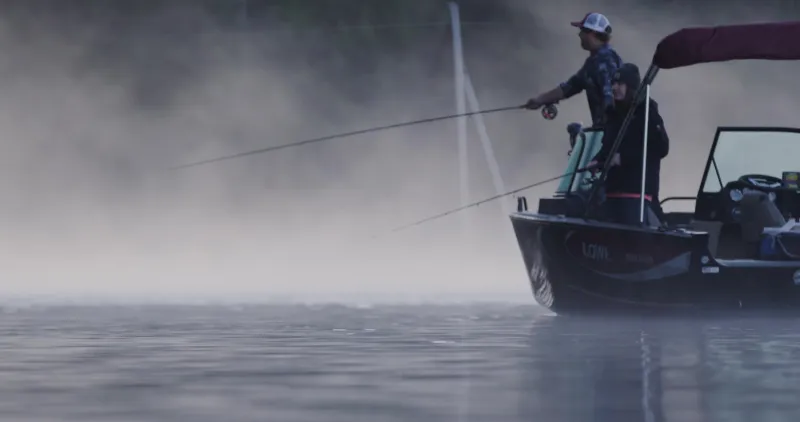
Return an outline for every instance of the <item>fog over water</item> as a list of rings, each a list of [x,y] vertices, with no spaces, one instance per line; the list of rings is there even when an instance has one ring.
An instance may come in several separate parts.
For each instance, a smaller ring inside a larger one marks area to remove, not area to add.
[[[325,31],[296,33],[280,27],[247,33],[230,31],[196,8],[184,5],[136,22],[73,21],[46,15],[0,16],[0,191],[2,195],[0,262],[3,295],[91,296],[120,298],[297,299],[386,300],[475,298],[532,301],[523,264],[507,216],[496,202],[466,211],[469,233],[461,234],[457,215],[374,241],[371,236],[459,205],[456,124],[452,121],[410,127],[170,172],[168,167],[247,150],[380,125],[455,113],[449,27],[424,31],[418,49],[396,53],[376,48],[363,74],[337,53],[332,35]],[[659,38],[682,27],[790,18],[785,10],[730,5],[713,13],[673,2],[654,6],[626,0],[611,2],[507,2],[511,25],[465,26],[465,61],[483,109],[519,104],[568,77],[585,60],[574,29],[568,25],[591,9],[604,12],[614,25],[614,45],[625,59],[646,69]],[[710,144],[717,125],[793,125],[797,109],[796,63],[750,62],[716,64],[661,72],[653,88],[673,144],[662,169],[662,197],[695,193]],[[566,158],[566,123],[589,119],[583,94],[561,104],[558,120],[547,122],[536,113],[513,111],[484,117],[508,190],[559,174]],[[473,121],[469,122],[471,200],[495,194]],[[531,205],[556,187],[552,184],[525,193]]]

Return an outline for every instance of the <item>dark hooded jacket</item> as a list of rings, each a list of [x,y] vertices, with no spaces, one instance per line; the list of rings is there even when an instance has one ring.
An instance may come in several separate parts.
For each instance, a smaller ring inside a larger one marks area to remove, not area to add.
[[[606,194],[622,193],[627,194],[640,194],[642,179],[642,159],[644,151],[645,101],[640,101],[635,105],[636,109],[617,151],[620,155],[620,165],[609,168],[605,184]],[[657,102],[651,99],[649,113],[645,194],[654,197],[658,196],[660,181],[660,161],[669,154],[669,139],[659,112]],[[614,77],[614,79],[627,85],[628,98],[616,104],[614,109],[608,116],[605,126],[601,149],[594,159],[602,163],[610,159],[609,154],[629,109],[632,105],[632,98],[641,80],[638,69],[635,65],[629,63],[622,66]]]

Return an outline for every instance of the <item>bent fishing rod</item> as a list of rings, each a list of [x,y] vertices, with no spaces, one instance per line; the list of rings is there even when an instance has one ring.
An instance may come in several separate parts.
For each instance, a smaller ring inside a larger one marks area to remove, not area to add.
[[[476,202],[425,218],[409,224],[392,229],[390,233],[398,232],[407,229],[435,220],[439,219],[446,216],[499,199],[512,195],[525,190],[529,189],[576,174],[595,169],[603,164],[598,164],[578,169],[574,171],[550,178],[519,188],[481,200]]]
[[[526,109],[526,105],[516,105],[504,107],[470,112],[430,118],[365,129],[321,137],[264,148],[205,160],[172,167],[168,170],[177,170],[238,158],[294,147],[364,134],[377,132],[397,128],[469,116],[487,114],[518,109]],[[555,104],[548,104],[542,107],[541,113],[544,118],[548,120],[553,120],[557,115],[558,111]]]

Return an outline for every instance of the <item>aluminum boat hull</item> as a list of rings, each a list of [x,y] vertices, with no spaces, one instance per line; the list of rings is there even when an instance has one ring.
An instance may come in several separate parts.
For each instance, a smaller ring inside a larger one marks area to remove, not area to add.
[[[616,312],[679,313],[734,311],[800,311],[800,261],[717,260],[709,254],[707,232],[667,231],[651,228],[643,228],[527,212],[515,212],[510,217],[530,281],[535,300],[541,305],[559,314],[612,313]]]

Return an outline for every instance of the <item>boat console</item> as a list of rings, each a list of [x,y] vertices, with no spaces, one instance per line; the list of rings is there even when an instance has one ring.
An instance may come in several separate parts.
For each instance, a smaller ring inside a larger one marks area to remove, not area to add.
[[[740,223],[744,221],[742,203],[746,197],[756,196],[776,211],[781,218],[788,219],[800,217],[800,188],[787,186],[781,179],[764,175],[745,175],[734,181],[727,183],[722,190],[719,199],[718,219],[725,223]]]
[[[693,228],[702,227],[712,239],[712,252],[718,259],[763,259],[763,244],[780,235],[783,239],[800,236],[800,224],[795,227],[800,217],[800,192],[796,159],[800,151],[800,129],[783,128],[720,127],[717,131],[706,165],[699,191],[695,199],[695,209],[691,219],[684,225]],[[662,180],[669,180],[668,176],[662,176]],[[666,197],[662,203],[672,199]]]
[[[585,196],[591,188],[597,176],[586,172],[576,172],[576,170],[587,166],[591,160],[599,151],[602,145],[603,131],[597,128],[583,128],[580,123],[574,122],[567,126],[570,148],[568,154],[567,164],[564,170],[564,175],[561,179],[553,197],[549,198],[539,198],[538,214],[555,215],[569,215],[576,212],[572,199],[576,197]]]

